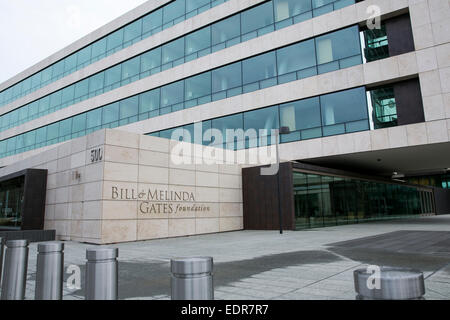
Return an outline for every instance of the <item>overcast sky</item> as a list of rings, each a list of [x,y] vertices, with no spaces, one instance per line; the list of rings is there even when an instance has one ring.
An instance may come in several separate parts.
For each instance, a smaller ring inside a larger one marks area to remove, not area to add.
[[[91,32],[139,5],[147,0],[0,0],[0,83],[1,83]]]

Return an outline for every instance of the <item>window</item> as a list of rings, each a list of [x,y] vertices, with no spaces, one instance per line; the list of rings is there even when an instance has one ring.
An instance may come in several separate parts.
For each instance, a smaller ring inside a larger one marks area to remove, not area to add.
[[[32,88],[36,88],[40,86],[41,82],[41,73],[39,72],[35,74],[31,77],[31,86]],[[22,91],[23,89],[23,82],[22,84]]]
[[[92,58],[97,58],[100,56],[104,55],[106,51],[107,38],[103,38],[103,39],[96,41],[92,46]]]
[[[365,88],[361,87],[359,88],[353,89],[326,95],[320,97],[322,118],[323,125],[325,126],[366,119],[368,118]]]
[[[72,127],[72,118],[69,118],[59,122],[59,137],[61,137],[61,138],[66,136],[71,135]]]
[[[313,6],[314,9],[324,6],[333,2],[337,0],[312,0]]]
[[[256,30],[262,28],[266,26],[274,23],[273,14],[273,5],[271,1],[263,5],[255,7],[252,9],[242,12],[241,17],[242,29],[242,33],[245,34]]]
[[[123,41],[123,29],[120,29],[115,32],[107,36],[107,51],[109,51],[118,47],[122,45]]]
[[[36,131],[34,130],[29,132],[28,132],[24,134],[24,147],[29,147],[34,145],[35,143],[36,135]]]
[[[127,61],[122,64],[122,80],[130,78],[135,76],[139,74],[140,68],[140,58],[139,56]]]
[[[348,28],[322,36],[316,39],[316,46],[318,63],[323,64],[338,60],[345,58],[350,57],[361,54],[361,50],[359,37],[358,26]]]
[[[98,90],[103,89],[104,79],[104,72],[99,73],[89,78],[89,93],[93,93],[97,91]]]
[[[51,80],[52,76],[52,68],[50,67],[48,67],[42,71],[41,72],[41,79],[42,83],[46,83],[46,82]]]
[[[185,100],[189,100],[194,99],[205,96],[211,94],[211,74],[212,73],[208,72],[185,80]]]
[[[391,87],[386,87],[380,88],[370,91],[373,113],[374,128],[376,129],[397,126],[398,120],[396,102],[394,91],[394,88],[390,86]]]
[[[102,108],[97,108],[99,109],[92,110],[87,113],[87,123],[86,128],[89,129],[101,126],[102,116]]]
[[[102,124],[108,124],[119,120],[119,103],[117,102],[103,107],[102,116]]]
[[[165,24],[174,20],[179,17],[184,16],[185,12],[185,0],[177,0],[168,5],[163,8],[163,24]]]
[[[28,107],[26,106],[18,109],[19,117],[19,122],[24,121],[28,116]]]
[[[28,116],[33,119],[34,119],[37,114],[38,114],[39,102],[40,101],[36,101],[32,103],[28,106],[29,111]]]
[[[243,114],[242,113],[215,119],[212,120],[212,128],[221,131],[223,141],[213,141],[212,144],[213,145],[221,146],[223,142],[227,145],[232,149],[234,149],[234,142],[236,142],[237,138],[234,138],[233,141],[228,141],[227,136],[227,128],[234,131],[229,132],[232,136],[236,129],[243,129]]]
[[[141,72],[145,72],[157,67],[161,66],[161,47],[154,49],[146,53],[141,56]]]
[[[75,54],[73,54],[64,59],[65,61],[64,71],[65,73],[69,73],[73,71],[76,67],[77,63],[77,55]]]
[[[46,141],[47,133],[47,127],[43,127],[36,130],[36,144],[40,144]]]
[[[75,89],[75,85],[71,85],[71,86],[64,88],[62,92],[62,104],[67,103],[73,100],[74,98]]]
[[[75,133],[82,131],[86,129],[86,113],[84,113],[79,115],[78,115],[73,118],[72,127],[72,132]]]
[[[142,19],[140,19],[132,23],[125,27],[124,32],[124,43],[128,42],[129,41],[134,40],[139,37],[141,36],[142,26]]]
[[[241,32],[240,23],[240,14],[233,16],[217,23],[215,23],[211,26],[212,34],[212,45],[214,45],[225,42],[240,36]]]
[[[184,56],[184,37],[179,39],[171,42],[163,46],[162,51],[162,60],[163,64],[168,63],[181,58]]]
[[[365,50],[364,54],[367,62],[375,61],[381,59],[389,57],[389,50],[388,39],[385,25],[382,25],[380,29],[374,29],[372,30],[368,29],[364,32]]]
[[[184,81],[180,81],[175,83],[165,86],[161,88],[161,106],[164,107],[180,103],[184,100]]]
[[[81,50],[77,53],[77,64],[80,65],[81,65],[88,62],[90,60],[91,56],[91,52],[92,46],[88,46]]]
[[[59,132],[59,123],[55,123],[53,124],[48,126],[47,129],[47,141],[50,141],[58,138]]]
[[[120,119],[124,119],[135,116],[138,114],[139,108],[139,96],[135,96],[121,101],[120,104]]]
[[[276,76],[276,65],[275,52],[270,52],[265,54],[248,59],[243,61],[243,76],[244,84],[247,84],[270,78]]]
[[[244,130],[256,130],[254,133],[256,134],[255,138],[258,137],[265,137],[261,140],[264,142],[260,145],[259,140],[255,140],[250,137],[249,146],[254,147],[261,145],[270,145],[271,143],[270,138],[268,140],[266,137],[270,137],[272,133],[271,130],[279,128],[278,106],[273,106],[275,107],[266,108],[252,111],[244,113]]]
[[[162,9],[160,9],[148,15],[143,18],[143,34],[144,34],[151,31],[156,28],[161,26],[162,24]]]
[[[280,105],[281,127],[289,127],[291,132],[301,130],[312,128],[321,127],[320,108],[319,98],[317,97],[315,98],[307,99],[284,104]]]
[[[159,109],[160,101],[160,89],[156,89],[148,92],[146,92],[140,95],[139,112],[140,113],[141,113],[147,112]]]
[[[211,28],[207,27],[186,36],[186,42],[185,40],[186,49],[185,54],[188,55],[210,47],[211,45]]]
[[[64,60],[61,60],[52,66],[52,77],[54,78],[60,76],[64,71]]]
[[[186,12],[188,13],[192,11],[202,7],[210,3],[210,0],[186,0]]]
[[[50,102],[50,96],[47,96],[39,100],[39,113],[44,113],[48,111]]]
[[[277,22],[297,15],[312,10],[311,5],[311,0],[274,0],[275,14],[275,18]]]
[[[82,97],[88,94],[89,83],[89,79],[85,79],[85,80],[78,82],[75,85],[75,99],[81,98]]]
[[[280,75],[312,67],[316,65],[314,39],[297,44],[293,45],[277,50],[278,74]]]
[[[61,92],[63,91],[56,91],[56,92],[50,95],[50,109],[53,109],[57,107],[61,104],[61,96],[62,98]]]
[[[218,92],[226,90],[237,87],[242,85],[241,76],[241,61],[212,71],[212,92]]]
[[[109,86],[116,83],[120,82],[121,78],[121,64],[120,64],[106,70],[105,71],[105,86]]]

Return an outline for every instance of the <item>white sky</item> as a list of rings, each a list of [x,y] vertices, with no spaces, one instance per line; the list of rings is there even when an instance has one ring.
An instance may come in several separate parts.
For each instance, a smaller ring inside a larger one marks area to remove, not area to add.
[[[0,0],[0,84],[10,78],[68,45],[146,1],[147,0]]]

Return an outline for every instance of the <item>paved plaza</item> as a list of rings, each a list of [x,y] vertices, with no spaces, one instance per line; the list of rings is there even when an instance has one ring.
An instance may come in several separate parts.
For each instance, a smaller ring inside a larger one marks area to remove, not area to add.
[[[403,220],[376,222],[303,231],[287,231],[282,235],[274,231],[244,231],[119,244],[119,299],[170,299],[169,263],[172,257],[201,256],[212,256],[215,263],[214,268],[215,298],[228,300],[275,299],[322,300],[355,299],[353,280],[353,270],[369,265],[394,266],[416,268],[425,272],[426,299],[450,300],[450,215]],[[73,242],[65,242],[65,268],[72,264],[80,266],[82,273],[82,290],[64,290],[64,299],[83,299],[85,251],[90,245]],[[27,299],[33,299],[37,244],[31,244],[28,272]]]

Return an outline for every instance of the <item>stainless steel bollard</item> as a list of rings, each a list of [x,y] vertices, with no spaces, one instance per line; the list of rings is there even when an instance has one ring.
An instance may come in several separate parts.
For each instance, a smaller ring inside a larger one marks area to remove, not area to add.
[[[422,272],[418,270],[387,267],[381,267],[379,277],[380,275],[379,287],[371,290],[368,285],[368,279],[370,284],[373,280],[368,278],[375,275],[367,272],[367,269],[359,269],[354,271],[354,279],[355,289],[358,294],[356,298],[358,300],[422,300],[425,293],[424,277]]]
[[[48,243],[44,243],[38,244],[37,267],[36,272],[35,295],[35,300],[62,300],[64,266],[64,244],[60,242],[50,242]]]
[[[90,248],[92,249],[87,249],[86,254],[87,261],[86,266],[86,289],[85,294],[86,300],[118,300],[118,263],[117,259],[118,255],[118,248]]]
[[[2,282],[2,275],[3,261],[4,245],[4,239],[0,237],[0,286]]]
[[[6,242],[6,250],[5,257],[4,274],[2,284],[1,300],[23,300],[25,296],[26,280],[28,261],[28,240],[12,240]]]
[[[183,258],[171,259],[171,300],[214,300],[213,273],[213,257],[194,257],[192,258]]]

